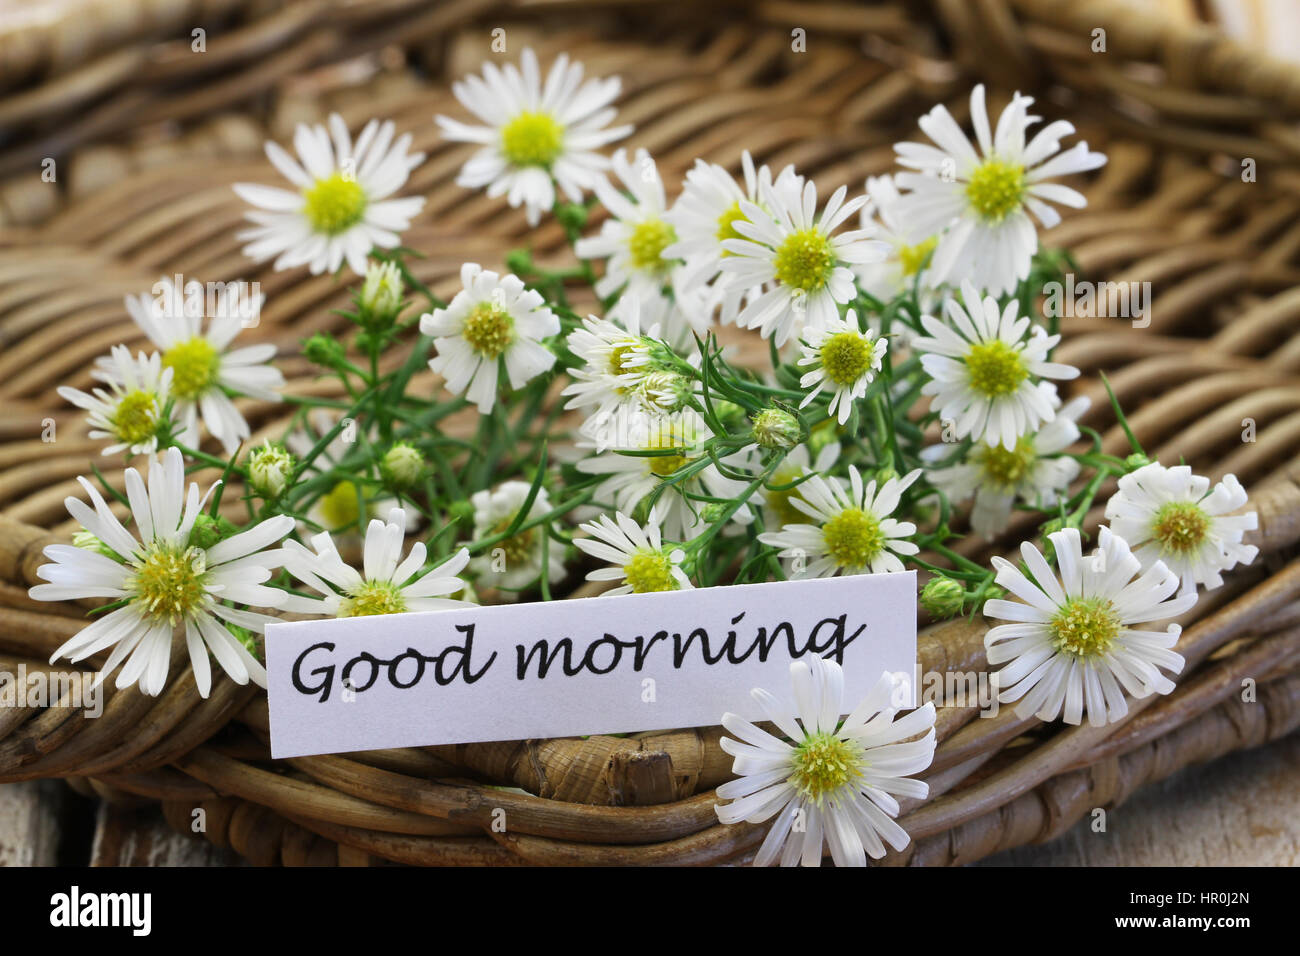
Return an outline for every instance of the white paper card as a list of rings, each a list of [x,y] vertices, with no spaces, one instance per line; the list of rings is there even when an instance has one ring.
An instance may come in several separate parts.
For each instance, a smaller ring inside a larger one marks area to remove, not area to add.
[[[839,661],[844,667],[846,704],[850,709],[887,670],[910,678],[903,689],[908,706],[915,706],[916,626],[916,572],[901,572],[357,618],[269,624],[266,633],[272,756],[278,758],[369,749],[657,730],[715,725],[726,710],[754,720],[763,719],[748,692],[757,686],[790,700],[789,662],[813,652]]]

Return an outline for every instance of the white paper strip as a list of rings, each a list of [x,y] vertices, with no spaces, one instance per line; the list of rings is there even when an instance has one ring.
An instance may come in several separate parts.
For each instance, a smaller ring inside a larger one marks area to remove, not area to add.
[[[812,652],[841,661],[846,675],[846,702],[862,698],[885,670],[908,677],[909,704],[915,704],[916,629],[915,572],[903,572],[347,619],[274,623],[266,631],[272,754],[277,758],[367,749],[655,730],[713,725],[728,709],[752,720],[763,719],[748,694],[754,686],[789,696],[788,662]]]

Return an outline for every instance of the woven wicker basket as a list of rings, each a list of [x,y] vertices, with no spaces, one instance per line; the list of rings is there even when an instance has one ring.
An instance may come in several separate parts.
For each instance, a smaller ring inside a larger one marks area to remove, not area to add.
[[[892,166],[892,142],[912,137],[914,117],[941,100],[962,120],[970,84],[983,78],[1002,102],[1017,87],[1071,120],[1111,162],[1085,189],[1090,203],[1043,239],[1072,250],[1091,279],[1150,281],[1155,293],[1149,328],[1104,318],[1068,318],[1060,358],[1084,370],[1076,390],[1095,399],[1086,423],[1105,432],[1108,453],[1126,450],[1096,376],[1107,372],[1145,447],[1215,479],[1233,471],[1253,493],[1261,557],[1194,608],[1177,648],[1189,661],[1174,695],[1135,702],[1126,721],[1097,730],[941,707],[929,800],[905,805],[901,820],[914,842],[888,864],[957,864],[1060,833],[1081,816],[1179,768],[1284,735],[1300,724],[1300,562],[1290,561],[1300,534],[1300,144],[1300,72],[1235,46],[1210,29],[1175,25],[1107,2],[1004,0],[708,6],[615,2],[493,2],[84,0],[51,5],[42,22],[0,24],[0,499],[0,668],[37,668],[84,620],[84,608],[29,600],[43,546],[72,533],[62,502],[100,453],[81,420],[53,392],[60,383],[87,387],[92,361],[115,343],[141,341],[121,302],[167,274],[259,281],[269,298],[257,332],[291,356],[305,335],[339,325],[346,292],[328,276],[259,271],[241,256],[233,234],[244,210],[229,184],[267,175],[260,144],[336,108],[354,128],[372,115],[392,117],[430,156],[407,186],[429,200],[404,242],[426,254],[413,268],[439,295],[453,292],[462,260],[496,263],[529,232],[521,215],[451,182],[467,150],[440,142],[431,115],[458,112],[447,86],[486,57],[492,29],[503,27],[512,53],[530,43],[545,60],[567,50],[593,73],[623,76],[621,114],[673,183],[697,156],[735,167],[742,146],[775,165],[793,162],[822,186],[857,183]],[[331,864],[357,851],[414,864],[698,864],[746,860],[762,837],[761,827],[718,825],[712,789],[730,775],[717,727],[619,738],[533,740],[270,761],[265,693],[217,676],[210,698],[200,700],[177,647],[170,686],[159,699],[112,691],[98,720],[70,707],[0,709],[0,781],[62,776],[81,789],[158,799],[177,828],[189,832],[194,808],[206,809],[206,837],[259,863]],[[922,631],[920,661],[925,671],[984,669],[983,624],[956,620]],[[283,425],[284,407],[242,402],[258,440]],[[323,393],[304,359],[282,361],[291,392]],[[563,233],[550,223],[530,236],[540,259],[564,254]],[[794,29],[806,30],[807,53],[791,51]],[[206,53],[193,52],[195,26],[206,29]],[[1030,529],[1012,522],[1002,551]],[[43,159],[55,160],[56,182],[42,181]],[[1105,30],[1106,52],[1093,52],[1097,29]]]

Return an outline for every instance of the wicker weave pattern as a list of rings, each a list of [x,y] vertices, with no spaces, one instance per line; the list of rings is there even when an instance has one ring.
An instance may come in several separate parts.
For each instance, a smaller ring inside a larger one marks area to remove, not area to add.
[[[1065,113],[1112,161],[1086,189],[1091,204],[1044,239],[1072,249],[1088,278],[1152,282],[1151,327],[1111,318],[1065,318],[1061,360],[1080,366],[1094,406],[1085,423],[1105,431],[1108,452],[1126,447],[1094,376],[1106,371],[1145,446],[1213,477],[1235,472],[1261,512],[1261,560],[1201,600],[1178,648],[1189,662],[1174,696],[1138,702],[1126,723],[1096,731],[943,708],[929,802],[903,809],[914,846],[892,862],[955,864],[1060,832],[1077,818],[1185,765],[1286,734],[1300,722],[1300,564],[1286,564],[1300,533],[1300,141],[1280,123],[1300,112],[1300,75],[1198,31],[1178,31],[1111,6],[1028,0],[811,7],[775,2],[698,17],[635,5],[543,4],[523,12],[490,3],[224,3],[210,5],[234,30],[202,57],[189,56],[187,34],[190,3],[155,3],[157,22],[84,38],[101,56],[69,69],[48,48],[24,61],[7,58],[0,84],[42,81],[0,103],[0,128],[40,133],[0,149],[0,200],[9,219],[30,224],[0,235],[0,666],[36,666],[81,625],[82,608],[38,604],[25,597],[44,545],[72,532],[62,502],[99,454],[80,419],[53,394],[58,384],[88,387],[91,361],[117,342],[144,343],[120,302],[173,272],[208,280],[256,279],[269,298],[257,333],[289,353],[311,332],[336,327],[345,296],[331,278],[253,269],[232,237],[244,210],[228,184],[270,179],[259,142],[336,108],[354,128],[371,115],[391,116],[430,156],[407,187],[429,200],[404,242],[428,255],[413,270],[439,294],[453,293],[462,260],[495,263],[528,232],[521,216],[451,182],[467,150],[440,143],[429,117],[458,111],[447,84],[486,56],[488,30],[504,25],[514,53],[528,41],[545,60],[566,49],[593,73],[624,76],[621,112],[672,184],[698,156],[736,168],[741,147],[778,166],[792,161],[825,188],[889,170],[894,140],[912,137],[915,116],[943,100],[961,121],[974,77],[993,82],[995,106],[1016,87],[1036,93],[1046,114]],[[160,699],[115,691],[98,721],[67,709],[0,711],[0,781],[64,775],[159,799],[183,830],[195,805],[208,809],[209,837],[259,862],[327,863],[336,843],[410,863],[703,863],[746,858],[762,830],[717,825],[711,791],[730,771],[715,728],[623,739],[530,741],[268,761],[265,695],[217,677],[210,699],[200,701],[177,648],[172,683]],[[286,77],[395,42],[435,76],[427,82],[398,66],[304,95]],[[981,670],[983,627],[959,621],[931,628],[921,637],[923,670]],[[58,136],[67,182],[33,185],[28,170]],[[283,407],[242,401],[256,440],[279,429]],[[330,394],[302,359],[280,363],[296,394]],[[539,260],[561,255],[564,237],[552,223],[531,237]],[[149,140],[162,118],[181,123],[175,140]],[[1089,52],[1091,30],[1107,28],[1108,54]],[[808,30],[808,54],[791,53],[792,28]],[[1240,702],[1242,679],[1258,682],[1258,704]],[[1258,183],[1240,181],[1243,157],[1258,162]],[[0,42],[38,44],[34,34],[11,29]],[[507,832],[493,832],[493,809],[506,810]],[[527,796],[484,788],[484,782],[521,787]],[[1244,418],[1255,421],[1256,441],[1242,442]],[[425,374],[411,388],[431,392],[436,382]],[[52,418],[58,441],[41,441]]]

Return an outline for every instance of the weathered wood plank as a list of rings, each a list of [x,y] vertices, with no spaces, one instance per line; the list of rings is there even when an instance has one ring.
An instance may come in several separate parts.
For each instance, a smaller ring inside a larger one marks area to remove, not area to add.
[[[1093,832],[1087,816],[1055,842],[1013,849],[981,861],[978,865],[1053,866],[1294,866],[1300,863],[1300,732],[1263,747],[1231,754],[1211,763],[1187,768],[1161,782],[1142,789],[1116,809],[1107,812],[1106,832]]]
[[[57,858],[60,830],[59,818],[65,804],[65,792],[62,782],[55,780],[38,780],[0,786],[0,866],[52,866],[59,862]]]
[[[100,867],[123,866],[222,866],[243,865],[237,854],[215,846],[204,839],[178,834],[167,825],[157,805],[136,809],[125,809],[106,802],[100,804],[97,815],[94,841],[91,850],[90,865]]]

